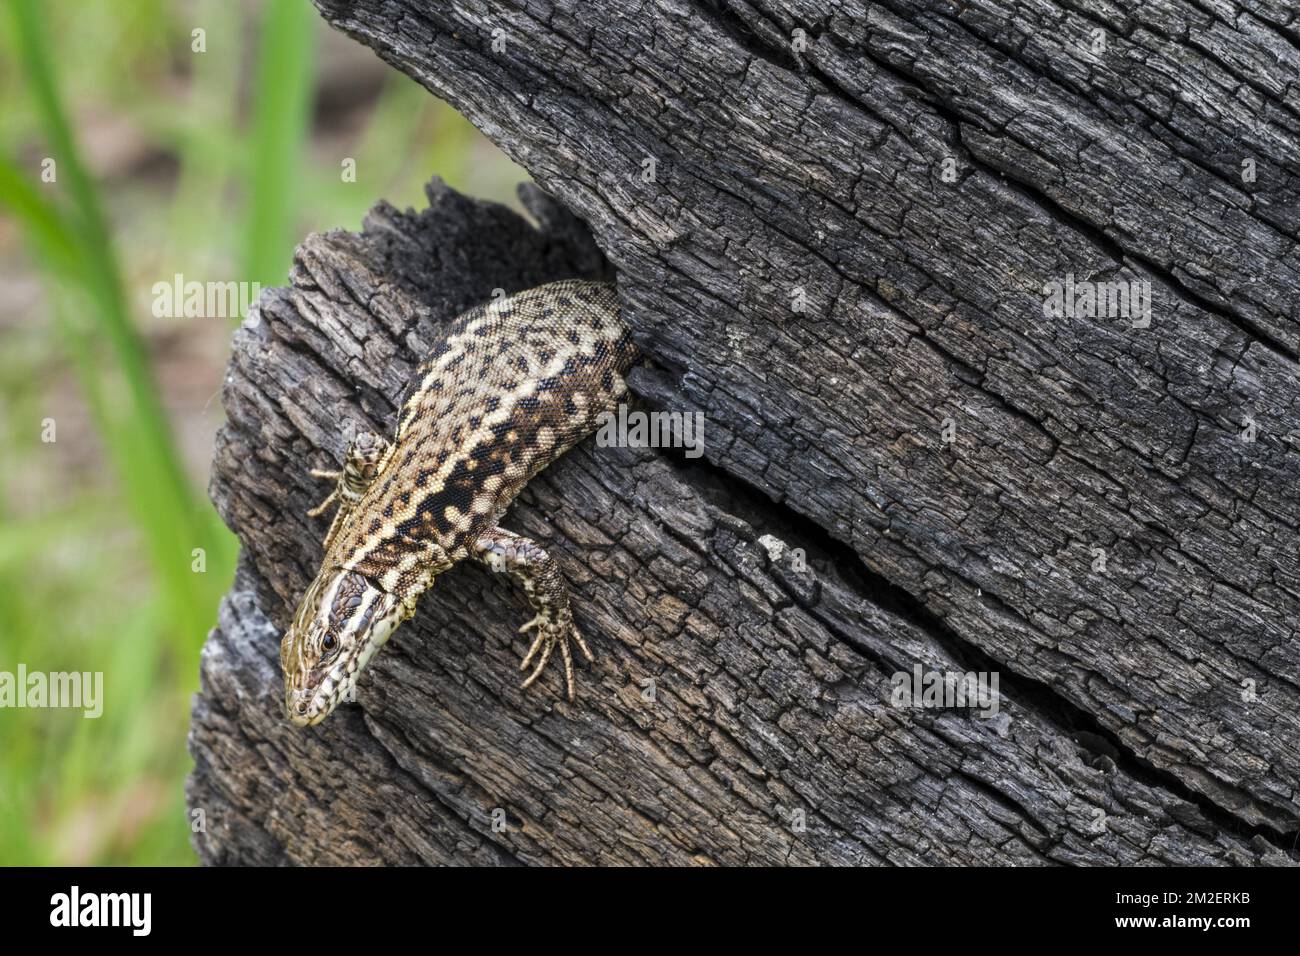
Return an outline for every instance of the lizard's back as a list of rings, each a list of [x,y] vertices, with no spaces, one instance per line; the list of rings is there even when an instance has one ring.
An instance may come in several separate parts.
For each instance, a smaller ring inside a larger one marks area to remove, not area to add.
[[[449,325],[446,335],[417,370],[401,410],[392,457],[353,510],[326,557],[326,565],[353,568],[399,591],[413,552],[424,542],[433,541],[453,561],[463,560],[472,541],[495,524],[514,497],[535,474],[595,428],[602,413],[613,410],[627,392],[623,376],[638,354],[618,314],[615,288],[605,283],[571,280],[540,286],[469,310]]]

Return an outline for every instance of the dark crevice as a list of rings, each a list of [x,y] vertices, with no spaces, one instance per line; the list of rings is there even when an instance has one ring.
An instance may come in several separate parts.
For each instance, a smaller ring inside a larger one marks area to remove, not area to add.
[[[1048,442],[1048,450],[1041,463],[1050,462],[1061,442],[1036,416],[1017,405],[1001,393],[986,386],[986,375],[965,362],[939,343],[922,327],[914,336],[923,341],[958,370],[956,377],[965,384],[991,399],[994,405],[1009,417],[1020,421]]]
[[[1231,78],[1250,89],[1263,100],[1270,102],[1296,119],[1300,119],[1300,113],[1284,96],[1279,97],[1253,77],[1250,70],[1225,60],[1215,51],[1209,48],[1188,31],[1183,40],[1190,48],[1197,51]],[[1236,24],[1224,19],[1200,0],[1190,0],[1191,4],[1207,16],[1229,28],[1235,30]],[[1249,9],[1238,9],[1237,17],[1250,17],[1260,24],[1267,22],[1253,17]]]
[[[1251,339],[1286,357],[1294,364],[1300,364],[1300,354],[1234,308],[1226,300],[1219,304],[1192,289],[1167,270],[1130,247],[1125,247],[1102,229],[1070,212],[1009,167],[997,167],[975,158],[974,153],[961,142],[971,161],[992,176],[1000,176],[1014,185],[1023,196],[1041,206],[1058,221],[1073,228],[1102,249],[1119,264],[1130,265],[1136,263],[1154,275],[1181,299],[1205,313],[1222,318]],[[962,140],[959,126],[957,137]]]
[[[1216,303],[1190,288],[1173,275],[1140,253],[1124,247],[1104,230],[1068,210],[1046,194],[1035,184],[1009,169],[999,168],[976,156],[962,139],[962,126],[971,122],[944,100],[920,78],[897,65],[880,61],[863,50],[854,50],[863,58],[903,86],[915,89],[925,104],[950,125],[954,140],[970,164],[994,179],[1007,179],[1019,189],[1024,197],[1042,208],[1055,220],[1079,232],[1121,265],[1127,259],[1140,264],[1186,301],[1209,314],[1221,317],[1247,335],[1300,365],[1300,354],[1233,308],[1229,302]],[[714,0],[706,5],[712,15],[711,20],[740,43],[743,49],[784,69],[813,75],[839,98],[860,108],[870,108],[827,73],[809,61],[797,61],[780,47],[773,48],[771,39],[761,35],[756,27],[743,19],[731,8]],[[816,42],[835,43],[830,37],[823,36]]]
[[[1127,248],[1101,228],[1068,210],[1033,183],[1009,167],[998,167],[977,156],[963,140],[962,127],[971,123],[952,107],[941,100],[935,92],[924,86],[921,80],[899,69],[879,62],[864,53],[865,58],[902,81],[914,85],[925,94],[925,103],[952,127],[955,142],[970,164],[991,178],[1007,184],[1024,198],[1043,209],[1053,220],[1081,234],[1120,265],[1138,264],[1155,276],[1180,298],[1208,314],[1220,317],[1248,336],[1289,359],[1293,363],[1300,364],[1300,354],[1241,314],[1228,303],[1217,304],[1189,287],[1168,271],[1132,248]],[[859,100],[822,71],[814,67],[812,72],[840,97],[856,104]]]
[[[1172,772],[1158,767],[1129,748],[1112,729],[1047,683],[1013,670],[961,635],[909,591],[867,567],[857,552],[817,523],[706,457],[687,459],[681,449],[661,449],[663,456],[714,504],[757,528],[768,530],[811,555],[821,555],[860,598],[909,623],[939,644],[964,671],[999,672],[1002,693],[1036,712],[1095,758],[1107,757],[1140,784],[1167,793],[1193,806],[1210,825],[1245,842],[1261,839],[1300,862],[1300,855],[1292,848],[1300,839],[1300,828],[1289,830],[1263,825],[1251,825],[1205,795],[1194,790]],[[841,625],[828,620],[817,604],[793,589],[787,589],[792,599],[839,636],[861,650],[860,644],[843,635]],[[1216,780],[1217,787],[1259,807],[1251,795]],[[984,598],[997,601],[996,596],[985,592]],[[656,404],[643,398],[649,408]]]
[[[952,770],[953,776],[961,779],[970,787],[992,802],[1022,819],[1026,825],[1035,827],[1040,833],[1035,837],[1013,830],[1000,820],[999,824],[1011,831],[1015,838],[1022,841],[1039,853],[1043,854],[1045,859],[1051,859],[1048,855],[1052,835],[1046,827],[1017,800],[992,785],[987,781],[970,773],[960,766],[954,766]]]
[[[747,20],[733,6],[730,0],[703,0],[696,9],[716,27],[734,40],[746,52],[786,71],[803,72],[801,62],[795,57],[792,48],[785,48],[778,30],[760,18],[756,24]]]
[[[976,27],[957,17],[947,17],[945,21],[959,25],[974,42],[988,46],[1035,77],[1045,78],[1082,100],[1099,109],[1107,117],[1118,122],[1129,108],[1147,119],[1146,129],[1173,151],[1220,184],[1251,200],[1251,210],[1260,220],[1288,239],[1296,239],[1286,224],[1270,217],[1266,208],[1261,208],[1257,200],[1267,194],[1260,189],[1245,191],[1235,177],[1235,170],[1221,169],[1211,164],[1218,161],[1218,156],[1203,153],[1199,144],[1189,139],[1166,118],[1157,114],[1129,91],[1112,89],[1104,91],[1080,88],[1077,81],[1065,73],[1053,72],[1050,61],[1039,67],[1023,55],[1023,50],[992,36],[977,31]],[[1127,26],[1119,27],[1101,18],[1101,12],[1067,2],[1063,7],[1083,20],[1097,25],[1131,42],[1133,31],[1139,27],[1171,42],[1179,40],[1161,31],[1158,23],[1127,18]],[[1254,147],[1265,153],[1268,159],[1281,165],[1288,165],[1288,159],[1259,145]],[[884,0],[896,15],[906,17],[906,8],[901,8],[892,0]],[[1090,91],[1096,98],[1096,103],[1088,99]],[[1207,57],[1217,68],[1222,69],[1218,63]],[[1117,73],[1119,80],[1129,79]]]
[[[400,774],[414,787],[427,794],[443,810],[442,819],[456,825],[464,836],[478,840],[483,846],[488,847],[499,857],[499,863],[523,867],[524,862],[515,854],[514,850],[487,833],[481,832],[464,817],[460,808],[448,801],[434,789],[429,787],[414,773],[405,768],[394,753],[387,748],[376,732],[375,727],[381,727],[395,737],[404,737],[403,733],[380,719],[376,714],[369,711],[362,711],[355,722],[356,730],[373,742],[373,749],[382,754],[394,773]],[[426,748],[418,748],[422,764],[438,766]],[[443,771],[459,773],[459,768],[440,766]]]

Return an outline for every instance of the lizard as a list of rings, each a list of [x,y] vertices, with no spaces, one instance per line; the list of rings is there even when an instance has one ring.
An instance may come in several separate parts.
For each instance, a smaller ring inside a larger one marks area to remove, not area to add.
[[[535,615],[518,632],[537,631],[520,669],[533,668],[521,687],[533,685],[558,647],[569,701],[574,700],[572,643],[589,662],[594,658],[574,622],[568,591],[557,562],[536,542],[501,528],[497,522],[528,481],[590,432],[627,395],[626,373],[639,355],[619,314],[615,289],[608,283],[565,279],[475,306],[455,319],[415,372],[401,401],[393,441],[366,430],[352,438],[341,470],[311,470],[312,476],[336,482],[327,499],[307,513],[316,518],[337,502],[337,509],[324,538],[324,558],[281,641],[285,715],[296,726],[316,725],[353,693],[359,674],[399,625],[416,613],[418,599],[453,565],[469,559],[510,574],[521,585]]]

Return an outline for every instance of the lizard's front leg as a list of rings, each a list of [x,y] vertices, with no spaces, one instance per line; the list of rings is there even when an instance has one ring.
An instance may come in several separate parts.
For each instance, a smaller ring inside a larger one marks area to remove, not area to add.
[[[495,571],[505,571],[520,583],[535,613],[534,618],[520,628],[520,634],[536,626],[537,636],[521,663],[521,669],[527,669],[540,650],[535,668],[521,686],[526,689],[541,675],[555,647],[559,645],[564,663],[568,700],[574,700],[573,667],[570,640],[574,640],[588,661],[594,658],[573,621],[567,586],[555,560],[536,542],[496,527],[480,537],[471,550],[471,556]]]
[[[325,537],[325,546],[327,550],[334,536],[342,526],[353,507],[383,470],[391,454],[392,448],[389,442],[373,432],[366,431],[358,434],[349,445],[342,470],[329,470],[311,469],[310,474],[315,477],[335,480],[336,484],[329,496],[316,507],[307,512],[309,517],[315,517],[323,513],[335,501],[339,501],[339,507]]]

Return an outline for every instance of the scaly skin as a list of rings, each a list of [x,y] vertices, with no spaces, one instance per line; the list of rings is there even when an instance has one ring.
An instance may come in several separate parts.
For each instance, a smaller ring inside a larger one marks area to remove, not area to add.
[[[524,686],[536,681],[558,646],[564,663],[568,698],[573,699],[571,640],[590,661],[592,655],[574,626],[566,587],[555,561],[538,544],[497,527],[499,518],[530,479],[594,429],[602,413],[614,410],[627,391],[624,375],[638,355],[618,315],[615,291],[609,284],[571,280],[541,286],[470,310],[454,322],[413,378],[391,445],[369,432],[353,441],[342,471],[312,473],[337,480],[336,490],[311,514],[320,514],[337,499],[340,506],[325,537],[326,556],[281,643],[287,716],[299,727],[320,722],[350,693],[361,670],[398,625],[414,613],[420,596],[446,570],[467,557],[509,573],[521,583],[536,616],[520,630],[538,629],[521,667],[536,663]]]

